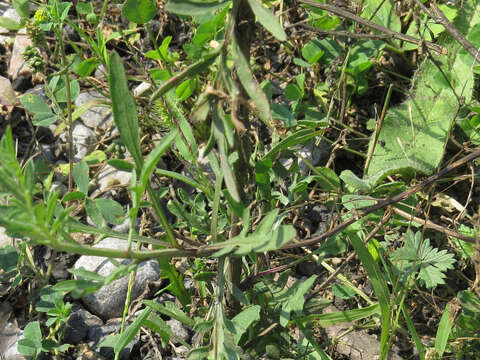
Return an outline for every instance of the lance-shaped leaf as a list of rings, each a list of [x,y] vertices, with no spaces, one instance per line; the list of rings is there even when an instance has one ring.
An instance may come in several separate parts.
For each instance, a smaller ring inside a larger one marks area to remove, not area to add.
[[[141,169],[143,161],[140,145],[140,137],[137,112],[135,102],[128,88],[125,72],[120,56],[114,51],[110,57],[109,63],[110,67],[109,78],[110,92],[112,104],[112,110],[115,123],[120,133],[121,140],[133,156],[137,169]]]
[[[254,103],[257,110],[259,118],[268,125],[271,118],[270,106],[267,97],[253,76],[253,74],[248,61],[242,51],[234,35],[232,46],[233,57],[236,67],[239,80],[245,90]]]
[[[257,18],[258,21],[274,36],[281,41],[286,41],[287,37],[285,32],[277,17],[273,14],[259,2],[256,0],[248,0],[251,9]]]
[[[197,2],[182,0],[169,0],[166,6],[166,11],[174,13],[180,15],[195,16],[205,14],[207,13],[210,14],[230,3],[230,1],[218,2],[215,1],[211,2]]]

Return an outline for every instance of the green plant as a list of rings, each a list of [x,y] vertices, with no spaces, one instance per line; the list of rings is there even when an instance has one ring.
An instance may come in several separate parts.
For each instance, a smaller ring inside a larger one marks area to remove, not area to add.
[[[399,329],[406,328],[422,360],[433,350],[440,356],[454,349],[460,336],[471,336],[478,319],[474,293],[458,294],[466,308],[458,324],[451,320],[456,310],[452,301],[444,308],[434,344],[423,344],[408,306],[417,282],[433,292],[441,283],[456,261],[446,250],[436,250],[419,232],[407,231],[402,239],[403,226],[420,227],[423,223],[413,216],[413,208],[423,204],[406,181],[384,181],[387,176],[423,170],[427,174],[438,166],[453,122],[437,121],[444,108],[454,115],[461,100],[457,90],[463,85],[469,102],[473,81],[460,81],[472,59],[456,47],[451,57],[439,60],[442,76],[435,74],[438,62],[426,59],[416,77],[416,97],[396,109],[389,109],[384,124],[371,139],[373,159],[362,179],[350,168],[337,175],[333,167],[314,167],[298,151],[308,142],[328,141],[345,150],[363,160],[365,147],[346,145],[349,136],[331,140],[333,131],[360,133],[336,117],[335,100],[344,99],[338,113],[345,115],[353,101],[371,91],[369,81],[375,62],[385,49],[401,53],[409,48],[397,40],[357,40],[351,47],[335,39],[310,38],[296,45],[283,29],[282,20],[269,10],[284,3],[237,0],[211,3],[169,0],[165,9],[177,15],[192,30],[193,38],[179,49],[171,35],[158,40],[149,23],[157,16],[157,2],[150,0],[126,0],[120,14],[130,22],[127,30],[117,29],[107,36],[101,32],[109,1],[97,12],[93,3],[76,3],[78,22],[67,18],[72,4],[52,0],[42,4],[31,21],[25,0],[14,2],[22,12],[22,21],[33,23],[31,35],[42,39],[38,29],[53,31],[59,43],[53,53],[60,55],[59,71],[46,77],[47,100],[33,94],[22,97],[22,104],[32,114],[35,127],[61,123],[57,131],[71,130],[72,122],[94,102],[76,109],[71,106],[83,83],[94,83],[89,76],[101,63],[107,68],[109,96],[115,123],[120,135],[105,152],[99,151],[61,169],[71,177],[68,192],[62,197],[52,190],[53,171],[41,174],[44,169],[38,161],[18,162],[12,130],[8,128],[0,143],[0,225],[20,238],[20,254],[13,263],[13,248],[2,249],[0,259],[8,289],[13,289],[28,276],[20,274],[12,281],[14,270],[25,261],[43,282],[36,311],[47,314],[48,336],[37,320],[28,324],[20,348],[22,353],[36,357],[42,352],[58,353],[69,348],[61,345],[63,327],[72,307],[62,299],[68,292],[75,300],[127,274],[130,280],[120,332],[98,346],[112,346],[116,357],[144,326],[157,334],[164,348],[174,339],[190,349],[189,358],[236,359],[247,357],[326,359],[329,339],[319,338],[317,328],[354,320],[358,326],[380,328],[380,359],[385,359]],[[90,271],[69,269],[75,278],[45,287],[50,272],[36,271],[29,247],[44,244],[56,250],[82,254],[132,260],[105,277]],[[279,103],[270,81],[257,82],[259,67],[252,53],[256,21],[272,36],[279,47],[291,55],[298,70],[280,95],[289,103]],[[170,282],[155,295],[168,291],[176,297],[177,303],[146,300],[132,323],[127,323],[135,272],[141,260],[157,259],[162,277]],[[133,175],[128,191],[130,202],[124,207],[113,199],[93,198],[90,189],[92,170],[88,165],[105,162],[108,152],[110,165]],[[331,238],[311,252],[289,251],[303,244],[294,243],[305,209],[323,198],[339,225],[308,240],[310,245],[323,236]],[[300,280],[292,269],[307,260],[339,280],[331,289],[333,295],[353,302],[361,298],[360,308],[324,314],[321,310],[330,303],[316,288],[321,277],[314,273]],[[349,244],[357,256],[374,293],[369,295],[330,265],[328,257],[346,254]],[[403,28],[390,0],[366,2],[359,15],[398,32]],[[126,251],[90,247],[74,241],[74,232],[93,234],[97,240],[109,235],[129,244]],[[307,9],[308,22],[319,30],[338,30],[341,20],[311,6]],[[198,348],[177,338],[164,319],[174,317],[199,335]],[[67,55],[61,32],[63,24],[70,24],[83,40],[86,51],[71,43],[74,53]],[[136,222],[152,213],[162,229],[156,238],[139,235]],[[432,93],[445,101],[441,111],[427,112],[427,124],[407,107],[420,101],[428,111],[434,99]],[[476,16],[465,22],[472,7],[458,12],[458,23],[466,26],[470,39],[476,34]],[[185,183],[188,188],[153,187],[153,175]],[[148,33],[154,48],[142,55],[135,46],[141,31]],[[476,117],[469,114],[461,123],[462,130],[475,142]],[[150,91],[134,99],[129,85],[140,80],[150,83]],[[437,132],[442,133],[431,152],[422,152],[415,141],[427,142]],[[139,74],[127,73],[120,53],[128,52]],[[159,161],[164,155],[186,171],[159,168]],[[163,135],[150,149],[142,140],[153,130]],[[129,220],[129,234],[117,233],[110,226]],[[212,168],[208,177],[199,161],[200,149]],[[390,253],[391,245],[374,237],[404,242]],[[184,282],[190,276],[199,292],[187,291]],[[299,171],[298,157],[308,166],[308,175]],[[182,258],[185,269],[176,268],[171,258]],[[474,256],[471,247],[461,255],[465,261]],[[163,199],[176,220],[169,223]],[[95,226],[81,224],[82,216],[88,216]],[[114,40],[121,44],[118,53],[109,47]],[[329,69],[331,82],[317,74]],[[472,353],[476,346],[467,343],[464,354]],[[359,24],[344,23],[354,33]],[[389,211],[382,206],[393,198]],[[436,36],[442,31],[437,27],[431,35]],[[476,234],[475,228],[461,231]],[[424,23],[422,33],[432,26]],[[294,165],[284,167],[286,158]],[[446,47],[451,40],[441,39]],[[150,127],[142,134],[142,125]]]

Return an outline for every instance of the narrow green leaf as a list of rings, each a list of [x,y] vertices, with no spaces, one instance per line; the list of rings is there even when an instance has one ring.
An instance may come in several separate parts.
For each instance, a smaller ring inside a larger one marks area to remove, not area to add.
[[[389,295],[387,283],[377,263],[369,252],[360,238],[355,234],[348,236],[356,252],[370,279],[371,283],[379,302],[381,311],[381,323],[382,327],[381,331],[380,352],[381,357],[385,358],[389,349],[387,348],[391,318],[390,317]]]
[[[266,8],[260,3],[256,0],[248,0],[250,7],[260,23],[274,36],[281,41],[286,41],[287,37],[286,34],[277,17],[274,15]]]
[[[181,181],[199,190],[208,195],[210,192],[211,194],[210,190],[205,187],[193,179],[179,173],[163,169],[160,169],[156,168],[154,172],[158,175],[165,176]]]
[[[404,317],[408,329],[413,340],[418,351],[419,356],[420,360],[425,360],[425,349],[423,344],[416,330],[413,322],[405,306],[405,304],[402,304],[402,313]]]
[[[238,77],[243,87],[254,103],[260,119],[268,125],[270,125],[271,115],[269,102],[265,94],[253,76],[253,74],[248,61],[242,51],[235,36],[234,37],[232,43],[232,48],[233,58],[237,69]]]
[[[157,12],[156,1],[152,0],[127,0],[123,6],[122,13],[128,20],[137,24],[144,24],[148,22],[154,18]]]
[[[74,180],[78,187],[80,191],[81,192],[86,195],[88,194],[89,180],[89,168],[85,161],[83,159],[81,162],[74,165],[73,170],[73,176]]]
[[[166,10],[175,14],[180,15],[195,16],[205,14],[212,14],[217,10],[224,7],[225,5],[230,3],[230,1],[218,2],[215,1],[211,2],[196,2],[185,0],[169,0],[166,5]]]
[[[134,165],[131,163],[127,161],[120,159],[112,159],[108,161],[108,164],[112,166],[116,169],[121,171],[130,172],[134,169]]]
[[[109,63],[110,68],[109,75],[110,94],[112,102],[112,110],[115,123],[120,133],[121,140],[125,145],[134,158],[135,164],[138,170],[142,168],[143,160],[140,145],[140,134],[136,106],[135,102],[128,88],[125,71],[120,57],[114,50],[110,56]]]
[[[138,332],[143,324],[143,322],[148,316],[152,310],[151,308],[145,308],[142,312],[135,320],[133,323],[129,325],[126,329],[120,336],[114,347],[115,354],[119,354],[130,342],[135,336]]]
[[[313,314],[295,319],[302,324],[310,323],[314,321],[317,324],[322,327],[325,327],[347,322],[351,322],[361,320],[380,313],[380,307],[378,303],[359,309],[343,311],[321,314]]]
[[[162,138],[153,151],[146,157],[144,165],[141,170],[140,179],[143,189],[145,188],[150,177],[153,171],[160,159],[167,150],[178,135],[178,131],[175,129],[170,131],[168,135]]]
[[[304,143],[314,137],[323,133],[323,130],[318,131],[314,132],[310,129],[303,129],[305,130],[300,130],[287,137],[272,147],[268,153],[264,157],[264,159],[271,159],[273,160],[278,153],[284,150],[286,150],[296,145]]]
[[[195,321],[186,315],[175,303],[168,301],[160,305],[157,301],[147,300],[142,301],[148,306],[160,313],[169,317],[175,319],[192,328],[194,327]]]
[[[435,344],[435,349],[437,350],[437,354],[441,359],[447,345],[449,336],[453,325],[453,318],[451,317],[452,311],[452,305],[448,302],[441,317],[439,324],[436,335]]]

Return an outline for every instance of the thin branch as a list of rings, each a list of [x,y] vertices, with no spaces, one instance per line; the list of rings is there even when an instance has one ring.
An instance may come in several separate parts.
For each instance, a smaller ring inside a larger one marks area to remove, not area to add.
[[[476,62],[479,58],[480,53],[479,50],[450,22],[443,13],[434,2],[430,3],[431,10],[427,9],[420,0],[415,0],[415,3],[430,17],[436,22],[442,25],[450,34],[453,37],[472,55]]]
[[[354,21],[364,26],[371,28],[387,35],[393,38],[418,45],[422,40],[415,37],[394,31],[365,19],[341,8],[329,4],[325,4],[318,2],[310,0],[299,0],[300,2],[308,5],[314,7],[322,9],[344,18]],[[427,41],[421,42],[428,48],[440,54],[447,54],[447,49],[441,46]]]
[[[476,147],[473,152],[460,159],[431,176],[418,184],[413,186],[409,189],[397,195],[380,201],[376,204],[368,207],[358,209],[358,214],[328,231],[312,238],[298,242],[286,244],[282,249],[290,249],[315,245],[320,242],[339,232],[367,215],[408,198],[419,191],[443,177],[448,173],[479,157],[480,157],[480,147]]]

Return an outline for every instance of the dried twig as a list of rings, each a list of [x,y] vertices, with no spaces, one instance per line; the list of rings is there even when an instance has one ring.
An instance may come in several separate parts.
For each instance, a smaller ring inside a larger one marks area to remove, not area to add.
[[[397,203],[404,200],[423,189],[425,187],[435,182],[450,172],[479,157],[480,157],[480,147],[476,147],[473,152],[458,160],[418,184],[413,186],[409,189],[397,195],[380,201],[376,204],[368,207],[358,209],[358,214],[328,231],[312,238],[294,243],[285,244],[282,249],[290,249],[314,245],[335,234],[364,217],[378,210],[385,208],[390,205]]]
[[[314,7],[322,9],[330,12],[341,17],[354,21],[364,26],[371,28],[389,36],[393,38],[418,45],[421,42],[428,48],[440,54],[447,54],[447,49],[441,46],[427,41],[423,41],[415,37],[397,32],[367,20],[361,17],[341,8],[328,4],[326,4],[310,0],[299,0],[300,2],[308,5]]]
[[[446,17],[443,13],[434,2],[430,2],[431,11],[427,9],[420,0],[415,0],[415,3],[430,17],[436,22],[442,25],[450,34],[453,37],[473,56],[476,61],[480,58],[480,53],[478,49],[469,41],[465,37]]]

